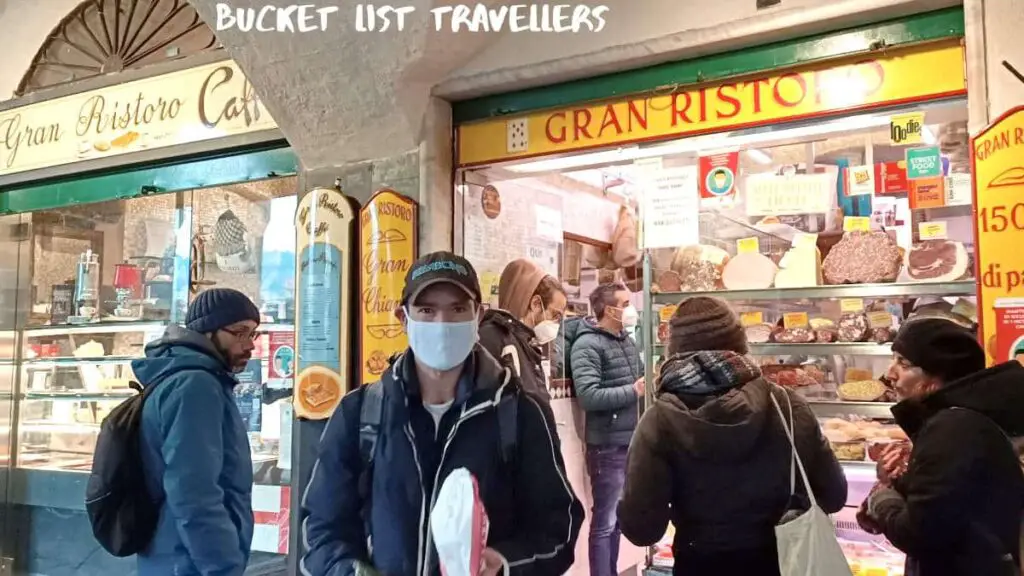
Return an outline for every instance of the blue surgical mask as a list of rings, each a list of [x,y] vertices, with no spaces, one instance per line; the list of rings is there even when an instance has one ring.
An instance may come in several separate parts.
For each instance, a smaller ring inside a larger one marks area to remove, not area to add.
[[[476,320],[464,322],[421,322],[413,319],[407,314],[407,330],[409,345],[418,361],[435,370],[448,371],[464,362],[468,357],[478,340],[478,324]]]

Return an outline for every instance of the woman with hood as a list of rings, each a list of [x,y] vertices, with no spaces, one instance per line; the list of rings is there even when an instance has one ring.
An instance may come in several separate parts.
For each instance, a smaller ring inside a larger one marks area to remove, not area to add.
[[[563,313],[567,305],[567,299],[561,283],[533,262],[525,259],[518,259],[508,264],[503,271],[499,280],[499,309],[490,309],[485,313],[479,329],[480,343],[493,356],[512,368],[519,377],[522,388],[538,397],[549,400],[546,378],[541,364],[544,356],[541,348],[557,338]]]
[[[819,507],[829,514],[839,511],[847,501],[847,481],[809,406],[799,395],[771,385],[762,376],[759,367],[749,356],[745,332],[734,312],[720,299],[694,296],[683,301],[671,318],[667,360],[662,367],[653,405],[644,413],[630,445],[624,494],[618,510],[622,533],[635,544],[648,547],[662,538],[670,520],[675,527],[674,574],[690,576],[779,575],[774,529],[789,512],[809,508],[807,493],[799,479],[791,483],[792,449],[770,395],[774,395],[783,412],[792,411],[792,428],[798,453]]]

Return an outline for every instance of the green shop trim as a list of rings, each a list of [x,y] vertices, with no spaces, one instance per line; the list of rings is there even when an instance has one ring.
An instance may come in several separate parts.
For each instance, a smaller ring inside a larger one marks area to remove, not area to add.
[[[115,200],[251,181],[297,174],[299,167],[298,159],[290,147],[225,155],[207,156],[201,159],[183,159],[174,163],[91,175],[69,175],[67,180],[0,189],[0,214],[26,213],[65,206]]]
[[[542,87],[453,103],[453,120],[456,125],[490,118],[574,105],[583,102],[612,99],[684,85],[700,83],[775,69],[840,58],[890,47],[904,46],[963,36],[965,28],[963,7],[955,7],[864,26],[728,52],[722,54],[656,65],[635,70],[609,74]]]

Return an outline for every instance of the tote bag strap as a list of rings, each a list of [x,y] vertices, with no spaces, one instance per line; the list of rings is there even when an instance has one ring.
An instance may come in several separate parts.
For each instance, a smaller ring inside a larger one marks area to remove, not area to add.
[[[773,405],[782,422],[783,428],[790,443],[792,452],[791,471],[791,491],[795,490],[795,479],[792,470],[794,461],[799,470],[801,478],[807,493],[812,508],[817,508],[817,503],[803,464],[797,451],[794,438],[794,427],[792,413],[792,406],[788,394],[782,389],[783,395],[786,399],[790,418],[788,422],[772,390],[769,395]]]

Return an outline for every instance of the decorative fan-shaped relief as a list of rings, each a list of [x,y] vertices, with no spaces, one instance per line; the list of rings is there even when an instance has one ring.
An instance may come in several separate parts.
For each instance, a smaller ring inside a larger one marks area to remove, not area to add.
[[[17,96],[39,89],[108,73],[131,69],[221,47],[212,32],[186,0],[86,0],[61,21],[44,42],[16,91]]]

